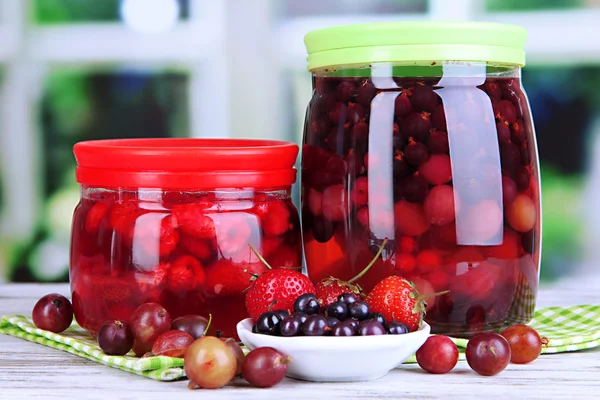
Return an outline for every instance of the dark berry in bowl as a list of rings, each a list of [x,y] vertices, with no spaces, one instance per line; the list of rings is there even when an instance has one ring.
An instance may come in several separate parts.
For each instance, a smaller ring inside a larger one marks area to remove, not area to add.
[[[294,305],[294,310],[296,313],[301,312],[305,313],[309,315],[315,314],[319,312],[320,306],[318,300],[316,296],[310,293],[306,293],[301,295],[295,300]]]
[[[356,318],[357,320],[361,321],[365,319],[369,316],[369,311],[370,313],[369,306],[364,302],[360,301],[350,304],[348,307],[348,317],[352,318]]]
[[[381,335],[387,334],[383,325],[377,321],[373,320],[365,320],[360,323],[358,328],[358,332],[360,336]]]

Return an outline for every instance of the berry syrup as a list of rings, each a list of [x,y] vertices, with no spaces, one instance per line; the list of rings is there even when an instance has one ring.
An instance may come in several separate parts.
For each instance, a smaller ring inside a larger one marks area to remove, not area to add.
[[[381,258],[357,283],[368,293],[385,276],[400,275],[414,282],[422,293],[450,292],[430,300],[426,321],[431,324],[434,332],[466,336],[481,330],[528,322],[533,315],[539,275],[540,194],[535,137],[527,100],[518,78],[488,78],[476,84],[470,79],[388,79],[393,84],[383,87],[373,78],[315,76],[314,95],[309,104],[303,139],[302,178],[302,215],[304,246],[309,277],[315,282],[330,276],[348,280],[367,265],[385,238],[389,239]]]
[[[212,331],[222,331],[224,336],[237,337],[235,325],[247,316],[244,302],[245,291],[251,284],[251,274],[259,274],[267,270],[251,250],[249,245],[253,245],[271,265],[294,267],[301,265],[301,246],[298,214],[289,197],[289,190],[276,190],[264,192],[241,191],[187,192],[153,190],[143,191],[112,191],[84,188],[81,201],[74,213],[70,276],[75,317],[80,325],[94,333],[107,319],[118,319],[128,321],[133,311],[140,305],[147,302],[158,302],[168,310],[172,319],[189,314],[212,315]]]

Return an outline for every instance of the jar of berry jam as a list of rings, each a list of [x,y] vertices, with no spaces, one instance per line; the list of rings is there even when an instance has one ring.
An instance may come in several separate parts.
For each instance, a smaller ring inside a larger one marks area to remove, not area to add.
[[[524,64],[525,30],[517,26],[472,22],[399,22],[336,27],[311,32],[305,37],[309,69],[313,76],[313,93],[306,115],[302,154],[302,215],[305,255],[309,276],[316,282],[327,276],[350,279],[367,265],[385,239],[389,239],[380,258],[358,282],[366,293],[385,276],[400,275],[414,282],[421,294],[444,293],[429,299],[426,320],[434,327],[432,332],[468,336],[479,330],[496,329],[509,324],[529,322],[534,310],[539,277],[540,251],[540,185],[535,133],[527,98],[521,83],[520,69]]]
[[[290,198],[291,187],[296,178],[295,162],[299,147],[291,143],[269,140],[187,139],[124,139],[81,142],[75,145],[74,152],[78,164],[76,176],[81,186],[81,200],[74,213],[70,265],[70,280],[75,317],[80,325],[95,333],[104,321],[111,319],[128,320],[135,309],[144,302],[157,302],[164,306],[173,318],[188,314],[212,315],[212,327],[228,336],[235,336],[235,324],[247,316],[244,303],[245,289],[250,286],[252,275],[264,272],[266,268],[251,249],[251,245],[273,266],[301,266],[301,243],[299,215]]]

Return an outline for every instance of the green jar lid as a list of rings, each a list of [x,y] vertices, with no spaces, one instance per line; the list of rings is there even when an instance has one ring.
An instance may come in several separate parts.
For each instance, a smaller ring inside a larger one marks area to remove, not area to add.
[[[304,39],[308,54],[308,70],[313,70],[330,67],[378,62],[409,62],[478,61],[525,66],[524,44],[527,36],[526,30],[520,26],[494,23],[472,22],[410,21],[408,22],[374,23],[342,26],[316,30],[308,33]]]

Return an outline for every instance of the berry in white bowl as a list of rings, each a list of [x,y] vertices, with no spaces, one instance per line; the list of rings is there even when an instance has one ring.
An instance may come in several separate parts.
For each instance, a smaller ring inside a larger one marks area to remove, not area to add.
[[[302,336],[286,337],[252,333],[253,320],[248,318],[237,323],[237,333],[242,342],[251,350],[260,347],[271,347],[292,358],[291,362],[288,366],[287,376],[296,379],[319,382],[342,382],[374,380],[384,376],[391,370],[400,365],[416,352],[428,338],[430,331],[430,326],[423,321],[418,331],[398,335],[388,334],[382,335],[341,337],[329,336]]]

